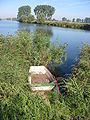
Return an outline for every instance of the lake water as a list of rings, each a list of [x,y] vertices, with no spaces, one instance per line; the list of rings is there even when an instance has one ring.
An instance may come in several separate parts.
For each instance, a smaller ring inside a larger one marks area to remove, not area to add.
[[[58,75],[61,76],[62,76],[70,74],[72,70],[72,67],[77,64],[79,56],[80,56],[80,50],[82,47],[82,45],[83,43],[90,44],[90,31],[81,30],[77,30],[66,28],[56,27],[44,25],[42,26],[43,25],[29,24],[20,23],[16,21],[9,21],[3,20],[5,21],[0,21],[0,34],[6,35],[11,34],[16,34],[18,30],[19,31],[23,31],[26,30],[32,32],[36,30],[37,29],[44,29],[50,36],[52,42],[54,42],[58,40],[61,44],[67,43],[68,45],[66,49],[67,55],[67,60],[64,62],[65,63],[59,66],[59,70],[60,70],[63,72]]]

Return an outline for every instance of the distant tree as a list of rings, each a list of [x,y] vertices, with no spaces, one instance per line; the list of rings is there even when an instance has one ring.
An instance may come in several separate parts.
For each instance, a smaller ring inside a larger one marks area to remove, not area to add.
[[[0,20],[2,20],[1,17]]]
[[[53,21],[59,21],[54,18],[52,20]]]
[[[86,23],[90,23],[90,18],[85,18],[84,22]]]
[[[71,22],[71,20],[67,19],[67,22]]]
[[[18,20],[21,19],[22,16],[26,16],[30,15],[31,11],[31,7],[29,6],[21,6],[23,7],[19,7],[18,12],[17,18]]]
[[[35,18],[33,17],[35,16],[30,14],[27,18],[27,22],[30,23],[33,21],[34,21]]]
[[[16,18],[12,18],[13,21],[16,21],[18,19]]]
[[[44,23],[45,19],[45,17],[44,13],[41,13],[37,15],[37,22],[40,23]]]
[[[62,20],[63,21],[67,21],[67,18],[63,17]]]
[[[81,21],[83,24],[84,20],[84,19],[82,19]]]
[[[82,19],[78,18],[77,17],[76,22],[81,22],[81,20]]]
[[[73,17],[72,22],[75,22],[75,18],[74,19]]]
[[[52,16],[55,12],[55,8],[49,5],[37,5],[34,10],[35,15],[37,15],[41,13],[43,13],[45,17],[46,20],[50,20],[52,17]]]
[[[6,18],[6,20],[11,20],[11,18]]]

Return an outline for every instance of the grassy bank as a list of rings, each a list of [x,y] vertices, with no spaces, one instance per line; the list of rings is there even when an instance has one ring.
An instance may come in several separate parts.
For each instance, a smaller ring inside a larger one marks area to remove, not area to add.
[[[54,26],[66,28],[78,29],[89,30],[90,30],[90,24],[82,23],[76,23],[70,22],[66,22],[52,21],[47,21],[43,24]]]
[[[64,46],[58,45],[52,45],[50,44],[50,40],[46,33],[38,31],[36,31],[33,35],[29,35],[29,33],[19,33],[18,35],[14,36],[0,36],[0,47],[1,51],[0,58],[0,107],[0,119],[3,120],[72,120],[89,120],[90,116],[89,112],[90,102],[89,95],[90,97],[90,75],[89,77],[90,71],[90,46],[84,46],[83,49],[79,64],[78,65],[75,69],[73,74],[67,81],[69,82],[65,82],[65,88],[67,88],[66,95],[61,95],[60,97],[55,89],[54,91],[47,93],[32,93],[29,86],[28,85],[28,71],[30,66],[33,65],[43,65],[47,66],[49,62],[55,61],[61,63],[61,59],[64,54]]]
[[[51,26],[61,27],[66,28],[79,29],[86,30],[90,30],[90,24],[88,23],[83,23],[69,22],[55,21],[47,21],[40,23],[39,23],[35,20],[30,23],[35,24],[39,24]]]

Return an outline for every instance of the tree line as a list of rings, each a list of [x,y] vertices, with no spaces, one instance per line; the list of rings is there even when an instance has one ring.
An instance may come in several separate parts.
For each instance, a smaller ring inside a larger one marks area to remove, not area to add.
[[[34,10],[35,16],[36,14],[37,21],[38,23],[42,23],[46,20],[51,20],[52,16],[55,12],[55,8],[49,5],[37,5]],[[25,22],[30,23],[34,21],[35,19],[34,15],[31,14],[31,7],[27,5],[28,6],[25,6],[19,7],[18,11],[17,20],[21,22]]]
[[[31,22],[43,23],[48,20],[49,21],[51,21],[52,19],[52,15],[53,16],[55,12],[55,8],[49,5],[37,5],[34,9],[35,17],[36,15],[36,21],[34,15],[31,14],[31,7],[27,5],[28,6],[22,6],[18,8],[18,11],[17,20],[20,22],[33,23]],[[65,17],[63,17],[61,21],[66,22],[71,22],[86,23],[90,23],[90,18],[88,17],[87,17],[84,19],[78,18],[74,18],[71,20],[70,20]],[[54,18],[53,21],[58,21],[55,19]]]
[[[90,18],[87,17],[83,19],[79,18],[74,18],[71,20],[70,20],[65,17],[64,18],[63,16],[62,21],[69,22],[73,22],[86,23],[90,23]]]

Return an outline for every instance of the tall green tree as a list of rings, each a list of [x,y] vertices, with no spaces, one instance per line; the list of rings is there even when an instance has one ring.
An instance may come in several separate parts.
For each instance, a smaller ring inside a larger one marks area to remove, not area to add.
[[[30,14],[27,18],[27,22],[30,23],[33,21],[34,21],[34,15],[32,15]]]
[[[19,18],[19,22],[22,22],[27,23],[27,16],[23,15]]]
[[[45,19],[48,20],[52,18],[52,16],[55,12],[55,8],[49,5],[37,5],[34,10],[35,15],[37,15],[41,13],[43,13],[45,15]]]
[[[23,6],[19,7],[18,12],[17,18],[18,20],[24,15],[25,16],[29,16],[31,12],[31,7],[27,5],[28,6]]]
[[[37,22],[40,23],[44,23],[45,19],[45,17],[44,13],[41,13],[37,15]]]

